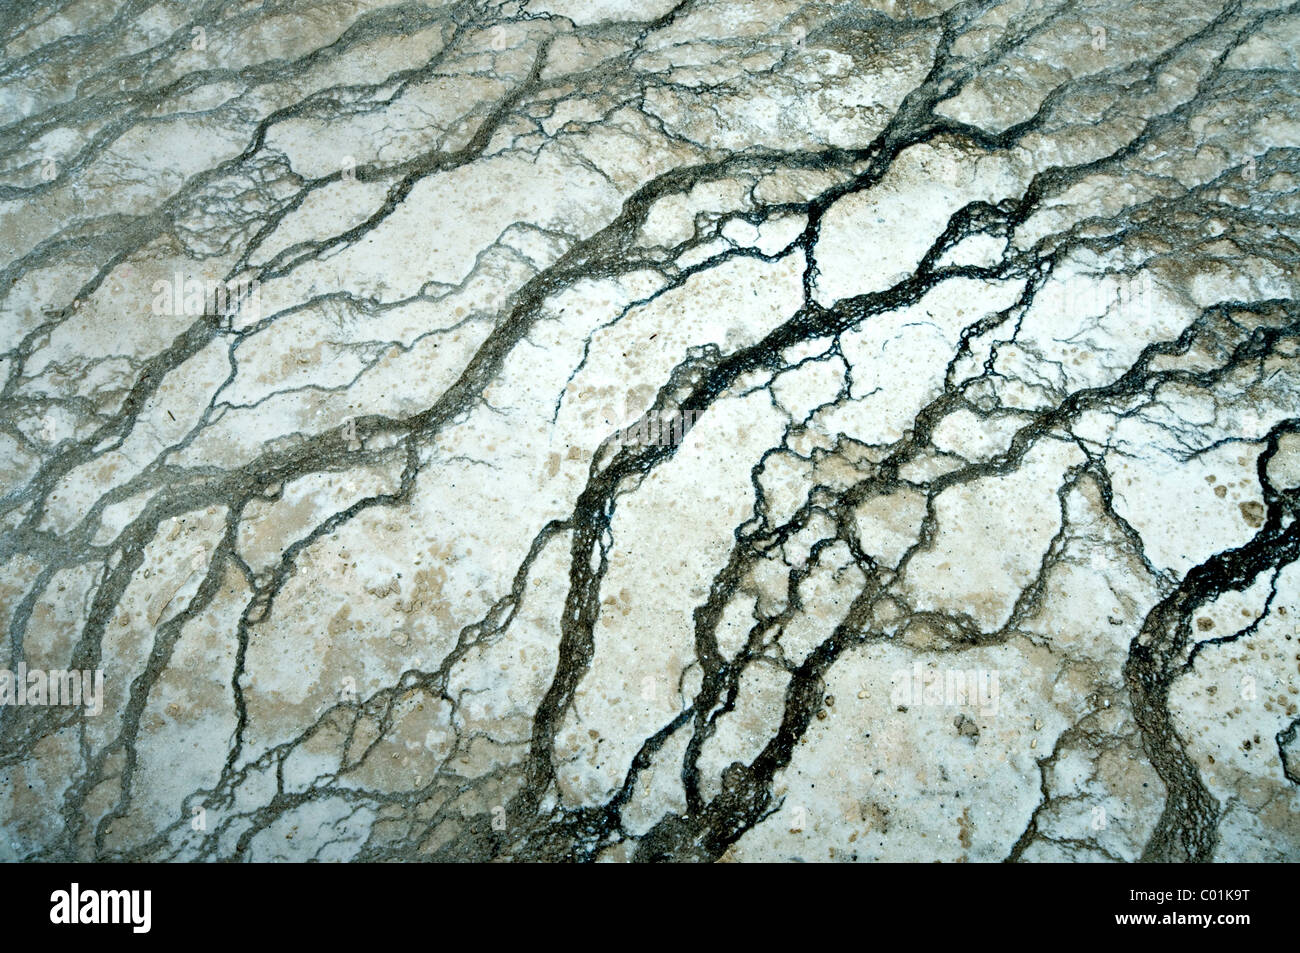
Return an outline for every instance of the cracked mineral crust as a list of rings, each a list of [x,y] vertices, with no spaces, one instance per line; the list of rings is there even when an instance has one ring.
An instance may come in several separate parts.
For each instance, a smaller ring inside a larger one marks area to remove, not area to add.
[[[0,860],[1300,861],[1300,4],[1270,0],[680,0],[520,0],[392,4],[359,0],[12,0],[0,16]]]

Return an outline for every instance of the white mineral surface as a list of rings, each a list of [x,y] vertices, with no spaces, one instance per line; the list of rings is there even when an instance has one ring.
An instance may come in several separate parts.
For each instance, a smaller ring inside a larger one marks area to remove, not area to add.
[[[1282,0],[852,0],[566,0],[444,3],[67,0],[0,11],[0,860],[1300,861],[1300,12]],[[103,697],[72,699],[59,672],[98,672]]]

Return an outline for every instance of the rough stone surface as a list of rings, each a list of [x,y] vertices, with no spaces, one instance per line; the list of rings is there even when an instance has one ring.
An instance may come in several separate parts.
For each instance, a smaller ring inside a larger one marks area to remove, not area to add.
[[[583,0],[429,3],[60,0],[0,8],[0,615],[4,669],[103,671],[103,705],[0,706],[0,859],[50,860],[1300,861],[1300,309],[1296,302],[1300,183],[1300,8],[1283,2]]]

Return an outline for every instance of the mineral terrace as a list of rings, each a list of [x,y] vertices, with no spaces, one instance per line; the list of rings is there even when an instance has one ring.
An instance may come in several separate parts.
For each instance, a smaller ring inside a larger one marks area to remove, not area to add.
[[[517,0],[383,5],[355,0],[9,0],[0,16],[0,860],[1300,861],[1300,4],[1259,0],[848,0]],[[69,696],[72,673],[89,694],[102,672],[101,708]]]

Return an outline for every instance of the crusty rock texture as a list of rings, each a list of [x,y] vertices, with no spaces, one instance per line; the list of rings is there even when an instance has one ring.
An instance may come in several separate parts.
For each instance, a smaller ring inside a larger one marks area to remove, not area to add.
[[[1261,0],[847,0],[555,0],[459,3],[12,0],[0,7],[0,607],[5,672],[103,671],[102,711],[15,691],[0,709],[0,860],[1300,861],[1300,255],[1300,4]]]

